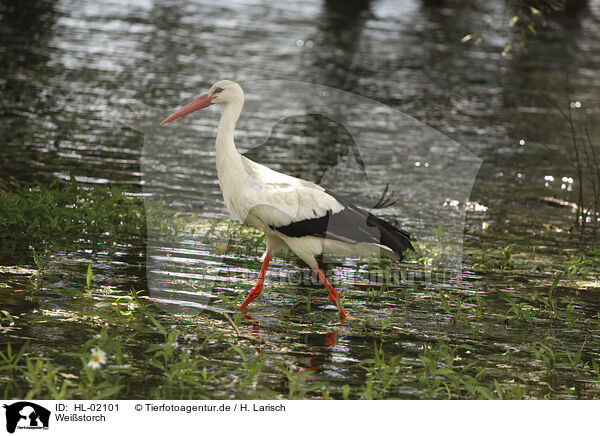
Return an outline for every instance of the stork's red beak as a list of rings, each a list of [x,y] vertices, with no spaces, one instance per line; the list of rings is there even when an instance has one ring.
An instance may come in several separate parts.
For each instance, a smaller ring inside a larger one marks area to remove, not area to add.
[[[182,117],[189,114],[193,112],[204,108],[212,104],[212,100],[214,97],[214,95],[204,94],[181,109],[177,111],[171,115],[161,122],[161,125]]]

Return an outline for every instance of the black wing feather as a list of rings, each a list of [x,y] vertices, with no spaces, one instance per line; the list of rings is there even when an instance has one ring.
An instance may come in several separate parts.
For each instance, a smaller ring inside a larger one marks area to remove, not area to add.
[[[334,214],[330,209],[324,216],[291,223],[287,225],[271,228],[291,237],[316,236],[351,243],[365,242],[384,245],[388,247],[402,258],[402,253],[407,249],[414,249],[410,241],[411,234],[398,228],[365,210],[354,205],[328,190],[326,192],[340,202],[345,208]]]

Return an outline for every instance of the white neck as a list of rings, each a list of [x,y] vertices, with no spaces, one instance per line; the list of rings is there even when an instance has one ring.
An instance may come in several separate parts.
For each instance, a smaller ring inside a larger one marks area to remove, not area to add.
[[[226,204],[228,203],[228,197],[234,194],[233,189],[240,184],[243,179],[245,173],[240,154],[237,150],[234,143],[234,136],[235,124],[241,112],[243,104],[243,99],[239,101],[233,101],[223,106],[222,112],[218,128],[216,140],[216,164],[219,181]]]
[[[216,153],[217,169],[219,173],[225,168],[233,164],[234,166],[240,159],[240,155],[235,146],[234,141],[234,136],[235,124],[240,115],[243,103],[237,104],[234,102],[224,106],[222,112],[218,128],[216,140]]]

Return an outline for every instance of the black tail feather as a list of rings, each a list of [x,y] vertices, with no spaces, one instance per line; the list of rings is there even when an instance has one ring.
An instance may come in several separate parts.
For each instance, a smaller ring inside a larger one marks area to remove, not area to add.
[[[414,250],[410,233],[400,229],[365,210],[354,205],[326,189],[327,193],[335,198],[344,206],[344,210],[334,213],[328,211],[324,216],[291,223],[288,225],[274,228],[278,231],[288,236],[299,237],[310,235],[352,243],[358,243],[365,242],[382,245],[388,248],[399,255],[402,260],[403,252],[409,249]]]

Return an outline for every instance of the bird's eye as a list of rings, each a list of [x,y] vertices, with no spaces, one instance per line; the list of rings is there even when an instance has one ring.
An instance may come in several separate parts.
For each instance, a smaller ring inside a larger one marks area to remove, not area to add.
[[[216,88],[214,92],[216,95],[216,93],[220,93],[224,90],[223,89],[219,87],[220,88]]]

